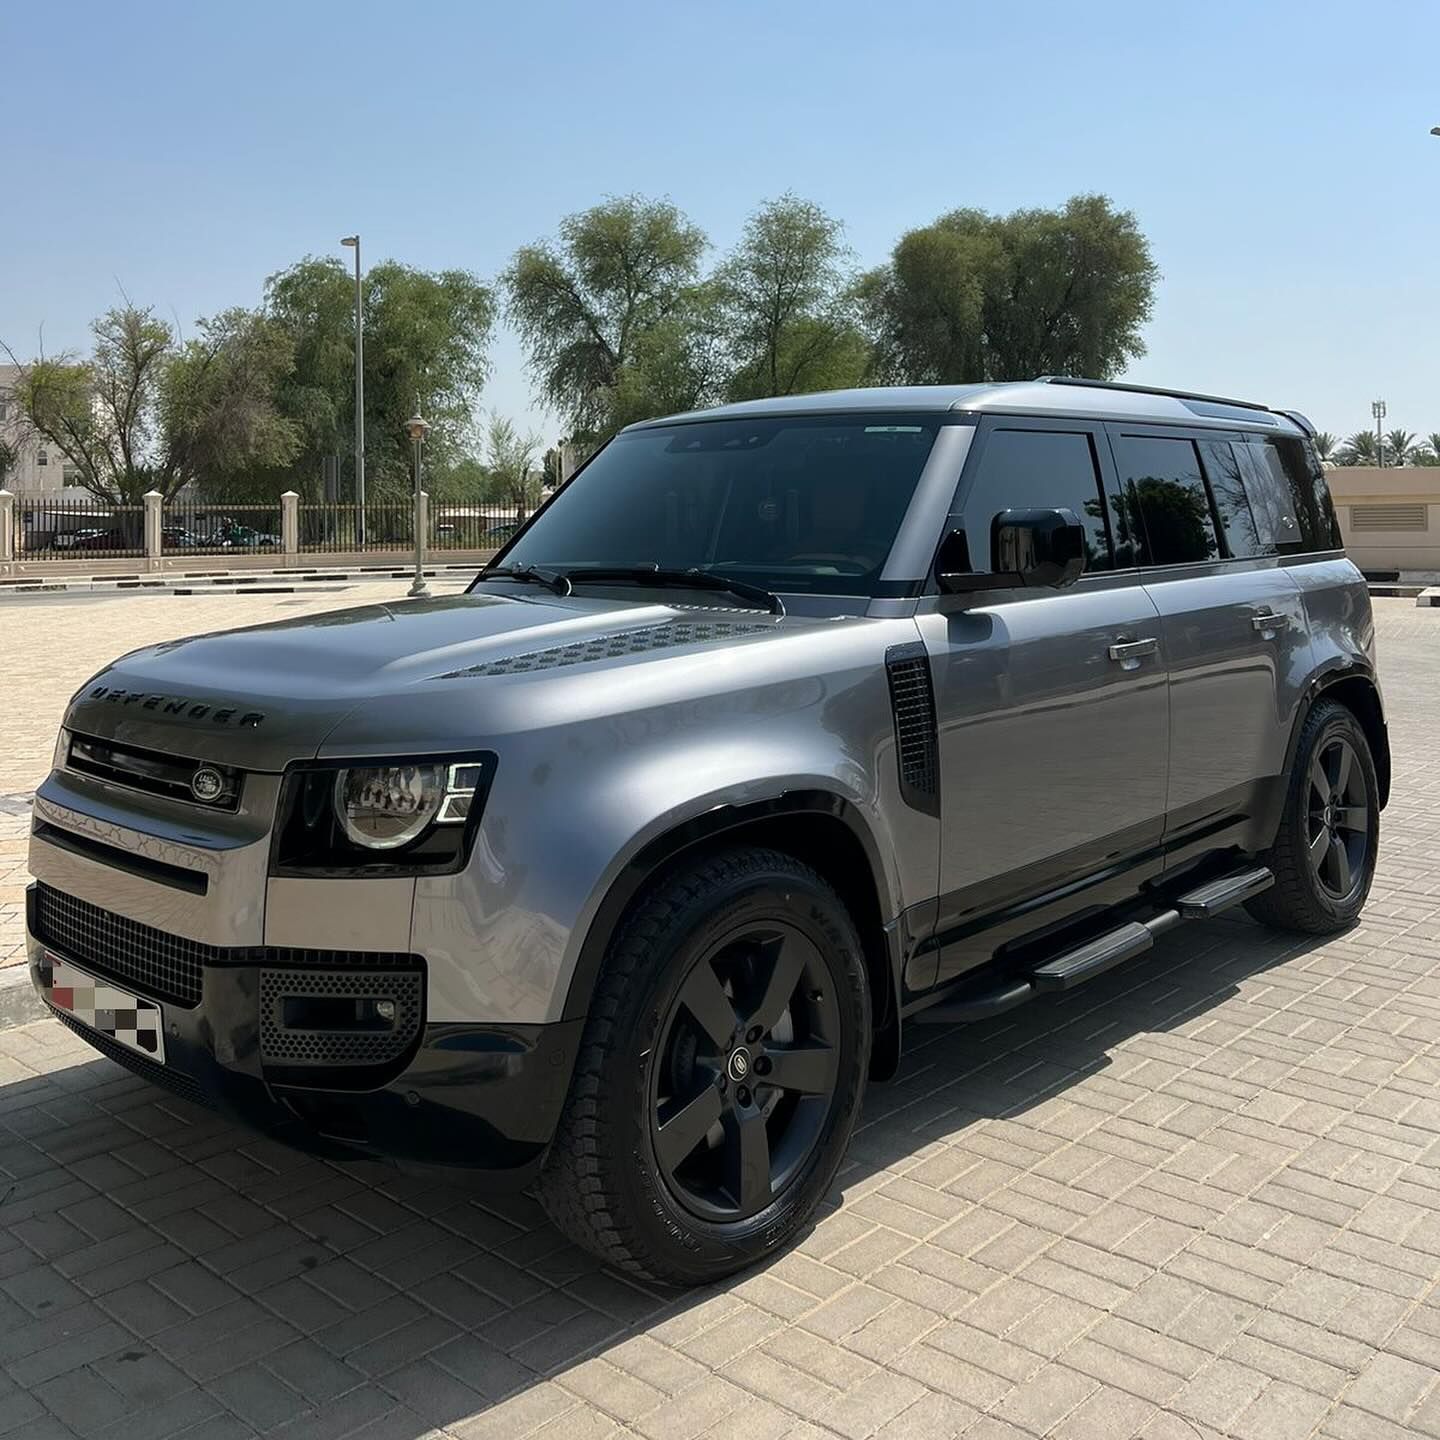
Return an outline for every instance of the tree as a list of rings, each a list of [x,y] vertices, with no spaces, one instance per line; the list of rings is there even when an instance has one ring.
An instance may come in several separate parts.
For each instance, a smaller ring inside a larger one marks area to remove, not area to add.
[[[681,403],[678,409],[699,402],[712,380],[713,295],[697,283],[707,237],[670,203],[631,196],[612,199],[562,220],[558,244],[544,241],[520,248],[502,276],[508,317],[519,334],[545,400],[564,416],[576,439],[588,441],[606,437],[627,420]]]
[[[486,461],[493,486],[492,495],[514,509],[521,521],[538,502],[540,497],[540,476],[535,467],[536,458],[542,442],[535,434],[520,435],[511,420],[496,414],[491,417],[486,434]]]
[[[1022,378],[1047,373],[1107,379],[1146,350],[1139,332],[1152,313],[1157,269],[1133,213],[1116,210],[1104,196],[1082,194],[1058,210],[1028,209],[997,217],[975,209],[958,210],[901,237],[889,263],[861,278],[859,295],[875,347],[877,378],[908,383],[947,383]]]
[[[399,498],[411,487],[409,448],[403,425],[419,403],[433,428],[427,440],[427,461],[440,473],[463,457],[474,407],[488,374],[488,351],[495,315],[494,294],[472,274],[459,270],[427,272],[385,260],[363,276],[367,496]],[[266,281],[265,313],[291,338],[295,366],[278,391],[277,402],[283,414],[299,428],[300,445],[284,472],[268,478],[269,489],[292,487],[305,494],[317,493],[325,456],[353,457],[354,415],[354,280],[340,260],[309,257]]]
[[[1324,463],[1333,461],[1339,442],[1338,438],[1332,432],[1318,432],[1312,439],[1319,459]]]
[[[732,369],[725,385],[729,398],[737,400],[846,387],[860,383],[868,362],[867,342],[855,322],[848,268],[849,254],[841,240],[842,226],[816,205],[787,194],[763,205],[750,216],[738,246],[716,273],[716,295]]]
[[[22,368],[15,390],[27,423],[76,467],[76,481],[107,504],[136,506],[150,490],[167,499],[188,482],[205,479],[213,471],[283,464],[293,449],[294,435],[277,414],[271,398],[276,376],[289,365],[287,343],[244,311],[232,311],[200,325],[200,337],[180,348],[170,327],[152,312],[127,302],[93,321],[94,349],[90,360],[44,357]]]
[[[1351,435],[1345,440],[1337,457],[1338,463],[1345,466],[1367,466],[1374,465],[1376,461],[1376,438],[1373,431],[1362,430]]]
[[[0,435],[0,489],[5,488],[10,476],[18,467],[20,455],[19,446],[9,438]]]
[[[1415,449],[1417,437],[1414,432],[1409,432],[1403,429],[1393,429],[1384,435],[1386,464],[1401,466],[1409,463],[1412,453]]]

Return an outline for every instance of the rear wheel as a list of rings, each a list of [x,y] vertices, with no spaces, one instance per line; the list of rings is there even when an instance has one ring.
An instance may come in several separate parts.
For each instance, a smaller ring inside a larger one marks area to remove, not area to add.
[[[1320,702],[1307,718],[1297,749],[1281,822],[1268,861],[1276,877],[1276,885],[1246,906],[1257,919],[1274,927],[1318,934],[1338,932],[1354,922],[1368,897],[1377,857],[1379,819],[1378,786],[1372,754],[1365,732],[1352,712],[1336,702]]]
[[[596,990],[569,1098],[541,1178],[540,1197],[557,1226],[608,1262],[671,1284],[701,1284],[742,1268],[784,1244],[812,1213],[838,1168],[858,1111],[870,1041],[869,1001],[860,941],[843,903],[816,873],[791,856],[758,848],[719,853],[671,875],[637,905],[617,937]]]

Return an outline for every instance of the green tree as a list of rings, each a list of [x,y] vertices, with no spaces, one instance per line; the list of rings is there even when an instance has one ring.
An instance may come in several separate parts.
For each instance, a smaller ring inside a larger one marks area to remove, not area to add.
[[[1080,195],[1058,210],[1027,209],[996,217],[974,209],[960,209],[901,237],[889,263],[863,277],[858,291],[875,348],[876,378],[909,383],[950,383],[1025,378],[1047,373],[1109,379],[1145,350],[1140,331],[1151,314],[1158,271],[1132,212],[1116,210],[1105,196]]]
[[[0,489],[5,487],[10,476],[18,467],[20,455],[19,446],[13,441],[0,435]]]
[[[502,277],[509,319],[519,334],[544,399],[564,417],[577,440],[605,438],[631,418],[699,403],[713,380],[713,294],[697,280],[707,237],[668,202],[631,196],[612,199],[562,220],[558,242],[541,241],[518,250]]]
[[[287,343],[248,313],[234,310],[201,325],[199,338],[179,347],[170,326],[146,309],[127,303],[106,312],[91,325],[95,343],[90,359],[43,358],[23,367],[15,390],[27,423],[76,467],[78,483],[109,504],[136,505],[152,489],[167,499],[187,483],[207,480],[212,473],[283,464],[294,447],[294,435],[275,410],[272,397],[276,378],[289,364]]]
[[[850,252],[842,245],[842,225],[812,203],[787,194],[761,205],[749,218],[739,244],[715,274],[715,294],[731,368],[725,387],[729,398],[739,400],[859,385],[868,363],[867,341],[856,323],[849,274]]]
[[[521,435],[509,419],[496,414],[490,418],[486,433],[486,463],[492,483],[491,497],[515,510],[522,521],[540,499],[541,476],[535,465],[542,441],[534,434]]]
[[[1376,462],[1376,437],[1373,431],[1362,430],[1347,437],[1336,457],[1339,464],[1346,466],[1373,466]]]
[[[1396,428],[1386,433],[1384,437],[1386,465],[1401,466],[1409,464],[1416,445],[1417,437],[1415,433]]]
[[[419,403],[433,428],[427,440],[427,464],[440,474],[464,457],[472,413],[488,373],[488,352],[495,316],[494,294],[466,270],[428,272],[385,260],[363,276],[367,496],[399,499],[411,487],[409,445],[403,425]],[[354,280],[339,259],[308,257],[266,282],[265,312],[291,338],[295,364],[276,394],[280,409],[298,428],[301,443],[288,467],[265,481],[272,496],[288,486],[309,497],[317,494],[325,456],[343,456],[342,473],[353,475],[354,391]]]
[[[1339,438],[1330,432],[1318,432],[1312,439],[1319,459],[1323,462],[1333,462],[1339,443]]]

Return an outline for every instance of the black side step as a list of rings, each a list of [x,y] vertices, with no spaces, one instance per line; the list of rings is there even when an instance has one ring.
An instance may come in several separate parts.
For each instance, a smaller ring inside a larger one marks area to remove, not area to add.
[[[1181,896],[1175,903],[1183,920],[1213,917],[1271,888],[1275,882],[1275,876],[1267,867],[1259,866],[1243,872],[1213,881]]]
[[[1131,922],[1061,955],[1032,971],[1031,978],[1036,991],[1046,993],[1067,990],[1144,952],[1153,946],[1154,936],[1146,924]]]

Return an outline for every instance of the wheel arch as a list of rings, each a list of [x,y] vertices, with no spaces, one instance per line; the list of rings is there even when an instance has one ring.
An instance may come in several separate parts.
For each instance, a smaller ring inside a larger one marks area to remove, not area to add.
[[[897,929],[886,920],[895,913],[875,838],[856,807],[840,795],[822,791],[793,791],[770,799],[715,807],[649,840],[628,861],[607,890],[587,930],[572,974],[563,1014],[568,1021],[586,1015],[611,939],[638,898],[662,875],[710,849],[741,844],[770,847],[792,854],[819,872],[842,897],[861,935],[873,1009],[872,1079],[890,1078],[900,1057],[899,962]]]
[[[1389,799],[1392,767],[1388,733],[1380,691],[1373,670],[1366,664],[1357,662],[1325,671],[1315,677],[1307,690],[1305,700],[1298,708],[1286,754],[1285,775],[1289,774],[1297,752],[1302,731],[1316,705],[1327,700],[1342,704],[1354,714],[1365,733],[1372,752],[1379,789],[1378,803],[1383,810]]]

